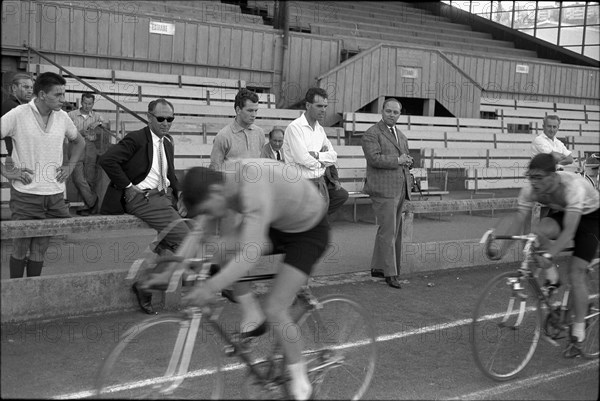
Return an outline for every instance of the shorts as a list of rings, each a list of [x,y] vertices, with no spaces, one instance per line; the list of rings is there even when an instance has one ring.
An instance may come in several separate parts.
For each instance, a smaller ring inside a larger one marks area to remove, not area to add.
[[[593,212],[585,215],[582,215],[574,237],[574,248],[573,255],[586,261],[589,262],[594,258],[598,247],[599,239],[599,209]],[[562,231],[563,227],[564,212],[558,211],[550,210],[548,217],[554,219],[559,225]]]
[[[65,201],[63,193],[48,195],[39,195],[20,192],[11,187],[9,206],[10,206],[12,220],[25,220],[55,218],[71,218],[68,207]]]
[[[284,262],[298,269],[307,275],[310,275],[315,264],[324,252],[328,245],[330,227],[325,216],[316,226],[306,231],[297,233],[288,233],[272,228],[269,230],[269,237],[273,245],[273,249],[272,253],[285,253]]]

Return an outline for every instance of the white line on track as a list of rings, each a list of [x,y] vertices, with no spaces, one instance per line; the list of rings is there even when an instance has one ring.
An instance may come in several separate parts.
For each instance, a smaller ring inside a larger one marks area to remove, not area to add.
[[[591,362],[569,369],[541,375],[495,387],[489,390],[484,390],[462,396],[460,398],[487,398],[495,393],[492,391],[498,391],[500,392],[512,390],[519,383],[526,383],[521,386],[526,386],[543,381],[548,381],[566,375],[571,374],[584,367],[589,368],[597,365],[597,361],[591,361]],[[436,324],[412,330],[404,331],[377,337],[376,342],[388,342],[415,335],[420,335],[470,324],[473,319],[463,319],[441,324]],[[92,397],[95,395],[93,390],[80,391],[80,392],[64,394],[52,397],[52,399],[78,399]],[[235,363],[223,366],[222,370],[225,371],[237,370],[245,367],[245,365],[240,363]],[[204,371],[198,372],[188,372],[186,376],[195,376],[207,373]],[[502,314],[487,315],[482,320],[495,318]],[[132,383],[126,386],[138,387],[137,383]],[[357,343],[352,345],[362,345]]]
[[[469,400],[490,399],[490,398],[507,392],[532,386],[547,382],[591,369],[598,368],[599,365],[598,360],[593,360],[576,366],[563,369],[548,373],[543,373],[530,377],[495,386],[492,388],[482,390],[466,394],[462,394],[454,398],[450,398],[447,400]]]

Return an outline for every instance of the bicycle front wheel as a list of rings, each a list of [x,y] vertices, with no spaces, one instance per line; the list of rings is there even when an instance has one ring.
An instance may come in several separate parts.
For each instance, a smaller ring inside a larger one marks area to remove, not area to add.
[[[358,400],[365,394],[373,377],[376,360],[376,340],[372,324],[366,312],[360,305],[353,301],[340,296],[328,296],[320,300],[316,309],[306,312],[298,322],[305,351],[303,353],[307,366],[309,377],[313,386],[313,399]]]
[[[106,358],[99,373],[96,384],[97,394],[103,398],[128,399],[155,399],[168,398],[217,399],[222,396],[223,385],[219,349],[216,343],[206,330],[202,330],[202,324],[193,344],[186,342],[191,320],[175,315],[169,315],[149,319],[131,327],[123,334],[115,347]]]
[[[599,332],[600,334],[599,321],[600,316],[599,292],[600,280],[599,275],[600,263],[598,259],[597,259],[588,266],[588,271],[586,279],[588,287],[588,292],[589,300],[588,309],[586,317],[586,321],[585,332],[586,336],[583,344],[582,351],[584,357],[592,359],[598,358],[599,354],[600,343]]]
[[[472,352],[477,366],[485,375],[495,380],[501,381],[510,379],[522,371],[531,359],[539,342],[542,318],[539,299],[536,290],[528,279],[521,277],[518,273],[508,272],[497,276],[487,284],[477,303],[472,319],[470,337]]]

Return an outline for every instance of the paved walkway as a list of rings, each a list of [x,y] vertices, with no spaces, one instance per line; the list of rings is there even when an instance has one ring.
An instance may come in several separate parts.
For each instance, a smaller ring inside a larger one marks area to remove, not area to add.
[[[43,276],[69,273],[88,272],[117,269],[128,269],[133,261],[141,256],[156,234],[153,229],[138,229],[59,236],[53,238],[47,253]],[[332,223],[331,244],[316,271],[315,275],[325,275],[345,272],[364,271],[369,267],[377,226],[372,223],[362,221],[357,223],[337,220]],[[413,242],[423,242],[457,240],[478,238],[502,216],[507,213],[496,212],[492,218],[490,212],[481,212],[471,216],[465,213],[440,215],[434,214],[417,216],[414,220]],[[0,279],[9,279],[8,263],[12,245],[11,241],[1,241],[2,253],[0,264]]]

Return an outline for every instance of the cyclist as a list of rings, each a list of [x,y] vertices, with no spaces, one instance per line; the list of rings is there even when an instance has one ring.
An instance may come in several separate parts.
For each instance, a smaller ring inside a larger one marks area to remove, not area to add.
[[[588,293],[585,274],[587,266],[597,252],[599,233],[599,210],[600,204],[599,193],[579,174],[560,171],[556,171],[557,165],[556,159],[550,154],[538,154],[531,160],[526,174],[529,181],[521,190],[518,197],[518,212],[499,223],[498,227],[508,228],[501,234],[512,235],[519,234],[528,218],[535,203],[538,202],[550,208],[548,216],[543,218],[532,231],[538,235],[540,248],[546,250],[538,259],[546,274],[546,288],[551,292],[560,286],[558,270],[553,260],[573,239],[574,251],[567,266],[568,276],[573,289],[575,315],[571,333],[571,343],[565,354],[568,357],[575,357],[581,353],[581,345],[585,338],[585,319],[588,303]],[[487,254],[492,259],[500,259],[508,246],[508,242],[502,241],[499,247],[487,247]]]
[[[274,251],[285,253],[284,260],[265,302],[264,315],[247,282],[234,284],[235,299],[242,307],[243,317],[241,327],[246,328],[255,323],[253,331],[242,331],[242,336],[260,335],[266,330],[265,315],[282,347],[290,377],[290,392],[297,399],[308,399],[311,395],[311,388],[302,354],[302,345],[296,341],[286,341],[286,337],[298,338],[290,335],[289,327],[296,327],[288,311],[298,291],[305,285],[314,266],[327,247],[329,236],[329,226],[326,219],[327,204],[313,183],[300,177],[300,172],[291,164],[285,164],[269,159],[247,159],[223,164],[221,171],[200,167],[191,168],[183,180],[183,198],[188,211],[188,218],[201,214],[220,220],[220,241],[215,263],[219,263],[224,267],[201,285],[195,287],[184,297],[184,303],[200,306],[212,301],[218,292],[233,284],[240,278],[248,274],[257,261],[255,253],[268,254]]]

